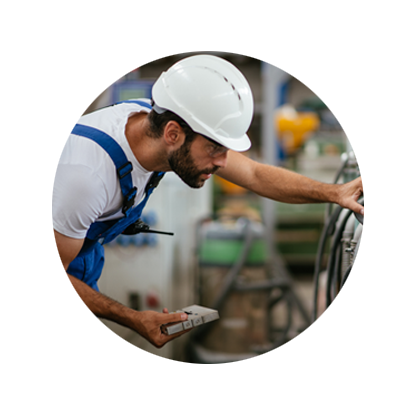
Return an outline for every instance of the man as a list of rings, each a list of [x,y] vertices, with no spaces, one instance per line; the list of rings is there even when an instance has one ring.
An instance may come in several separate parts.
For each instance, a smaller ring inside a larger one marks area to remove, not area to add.
[[[177,63],[159,77],[152,90],[153,101],[146,100],[128,101],[96,111],[81,118],[69,138],[62,154],[56,175],[53,198],[53,219],[56,242],[62,262],[75,289],[92,312],[99,317],[111,320],[134,330],[158,348],[183,333],[167,336],[161,332],[161,325],[188,319],[186,314],[169,314],[165,308],[162,313],[151,311],[136,311],[122,305],[98,292],[97,281],[100,276],[104,261],[102,243],[107,243],[121,233],[129,231],[140,216],[148,198],[165,172],[173,171],[191,188],[200,188],[214,173],[263,197],[289,203],[332,202],[362,214],[364,208],[356,202],[362,192],[362,184],[360,179],[341,185],[324,184],[283,169],[258,163],[240,154],[251,146],[246,133],[252,121],[254,108],[251,90],[244,76],[233,65],[218,57],[202,55],[187,58]]]

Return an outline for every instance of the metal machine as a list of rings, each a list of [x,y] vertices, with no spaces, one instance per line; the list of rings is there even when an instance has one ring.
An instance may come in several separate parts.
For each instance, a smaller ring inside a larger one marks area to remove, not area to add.
[[[327,205],[325,223],[320,238],[315,262],[313,307],[311,311],[302,302],[310,304],[311,300],[297,295],[294,282],[282,257],[266,245],[265,232],[263,224],[242,217],[228,223],[209,219],[202,222],[198,231],[198,277],[199,285],[198,300],[208,307],[219,309],[220,320],[212,325],[202,327],[192,334],[188,346],[188,355],[191,362],[200,363],[222,363],[243,360],[275,349],[306,329],[332,302],[343,286],[352,268],[360,245],[363,223],[363,216],[337,206]],[[335,183],[347,182],[359,176],[360,172],[353,151],[348,151],[342,155],[343,162],[335,178]],[[278,323],[274,318],[274,309],[279,306],[280,319],[283,323]],[[300,320],[294,321],[295,311]]]
[[[327,210],[327,214],[325,226],[321,236],[314,272],[314,308],[312,316],[311,336],[286,350],[279,358],[277,363],[282,364],[291,356],[300,350],[308,347],[312,347],[311,351],[299,358],[294,364],[304,364],[316,357],[323,362],[338,364],[342,363],[357,364],[364,364],[364,217],[351,211],[338,207],[332,211],[330,205]],[[364,173],[364,146],[360,145],[357,149],[343,155],[344,162],[336,177],[335,182],[347,182]],[[318,326],[317,322],[318,300],[321,294],[325,297],[325,313],[323,326]],[[323,269],[327,270],[327,284],[322,293],[319,287],[319,278]],[[324,248],[329,245],[330,250],[329,256],[325,265],[323,258]],[[358,201],[364,205],[363,198]]]

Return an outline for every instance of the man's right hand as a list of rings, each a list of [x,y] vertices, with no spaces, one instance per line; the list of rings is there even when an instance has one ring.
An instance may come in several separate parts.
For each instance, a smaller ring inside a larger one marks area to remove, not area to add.
[[[161,325],[180,322],[187,320],[188,316],[186,313],[175,313],[169,314],[167,309],[163,309],[163,313],[152,311],[141,311],[136,314],[135,322],[133,328],[138,333],[146,339],[157,348],[160,348],[173,339],[191,330],[190,329],[171,335],[167,335],[161,332]]]

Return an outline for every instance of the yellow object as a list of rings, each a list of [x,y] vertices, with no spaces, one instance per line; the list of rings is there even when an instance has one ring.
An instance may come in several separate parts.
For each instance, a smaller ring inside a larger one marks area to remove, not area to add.
[[[302,146],[311,133],[318,129],[320,122],[317,114],[313,112],[297,112],[291,105],[285,105],[278,109],[275,116],[276,128],[278,136],[286,153],[289,154],[293,154],[298,148]]]

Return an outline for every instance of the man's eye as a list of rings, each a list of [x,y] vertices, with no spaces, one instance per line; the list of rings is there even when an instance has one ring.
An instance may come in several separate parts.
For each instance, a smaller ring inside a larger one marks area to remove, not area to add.
[[[227,152],[227,149],[224,147],[218,146],[214,146],[211,151],[210,154],[212,157],[217,157]]]

